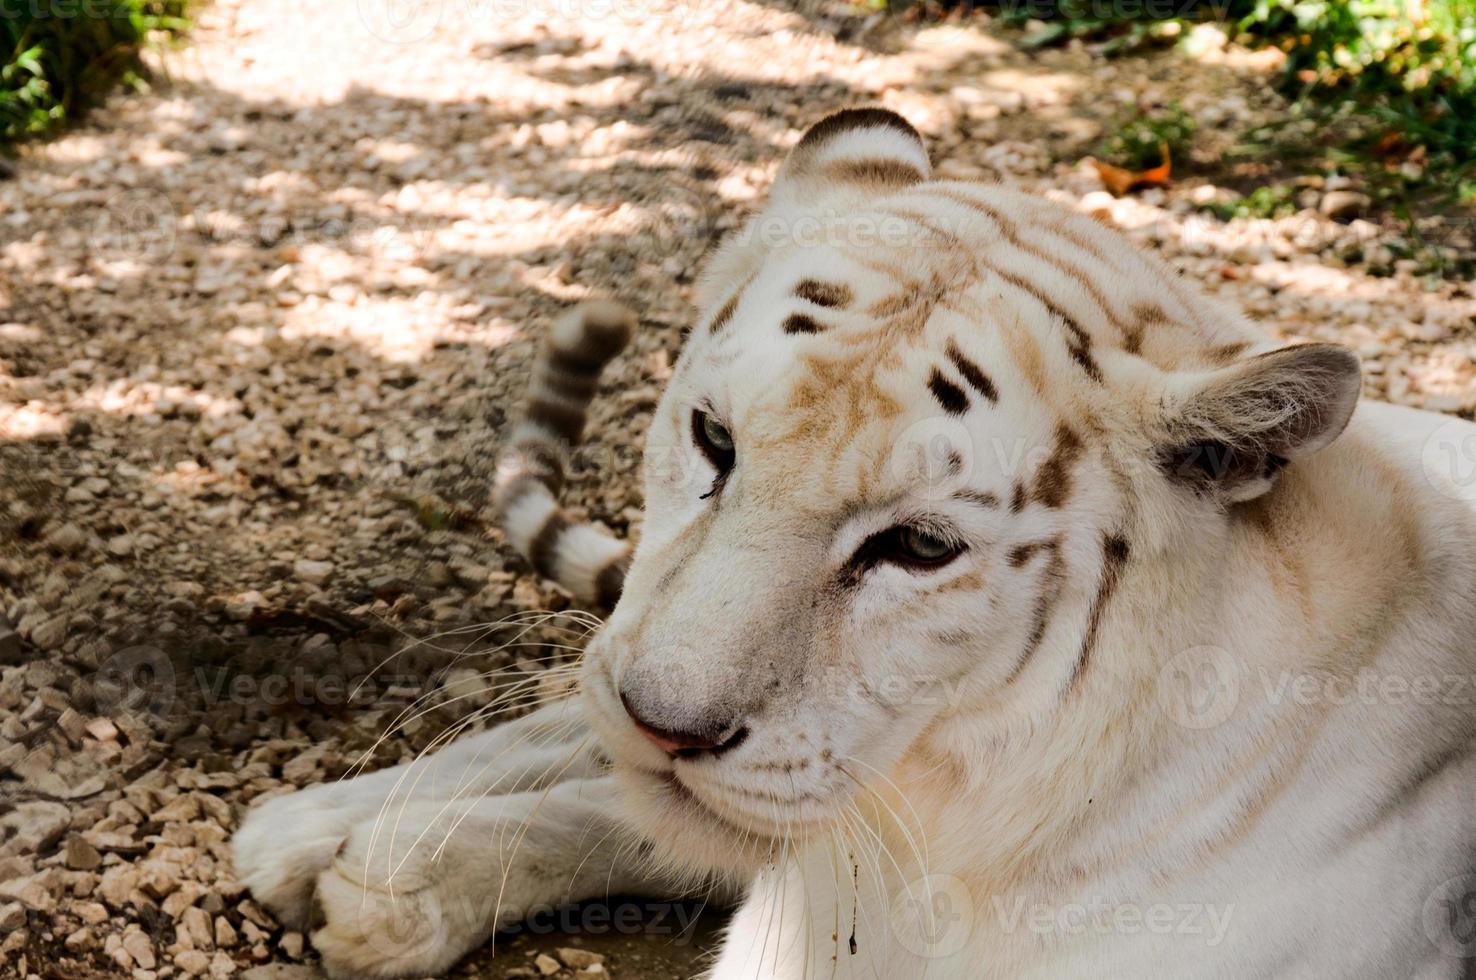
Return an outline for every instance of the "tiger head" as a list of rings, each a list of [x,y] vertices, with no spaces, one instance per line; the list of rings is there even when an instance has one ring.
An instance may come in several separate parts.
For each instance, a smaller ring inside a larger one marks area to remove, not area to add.
[[[1179,584],[1213,572],[1217,544],[1281,475],[1340,434],[1359,397],[1359,367],[1352,353],[1326,344],[1279,347],[1238,316],[1221,311],[1152,258],[1094,219],[998,187],[933,180],[921,137],[896,114],[866,108],[832,115],[806,133],[784,165],[767,206],[713,256],[701,290],[701,311],[647,434],[644,526],[617,607],[587,654],[582,683],[585,711],[620,777],[632,818],[687,867],[753,868],[775,859],[782,845],[832,828],[862,794],[909,780],[960,798],[1011,784],[1048,811],[1039,783],[1087,796],[1112,753],[1133,752],[1129,710],[1162,666],[1156,637],[1186,629],[1171,608]],[[1044,834],[1049,812],[1026,820]]]

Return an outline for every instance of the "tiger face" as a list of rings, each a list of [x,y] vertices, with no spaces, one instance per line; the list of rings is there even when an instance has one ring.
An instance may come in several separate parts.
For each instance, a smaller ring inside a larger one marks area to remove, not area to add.
[[[1006,747],[1024,731],[1069,738],[1085,699],[1127,691],[1162,666],[1101,642],[1143,592],[1163,588],[1155,556],[1214,543],[1232,509],[1266,492],[1282,468],[1329,443],[1345,425],[1359,394],[1358,364],[1351,354],[1325,344],[1276,349],[1248,324],[1209,305],[1158,264],[1094,220],[997,188],[932,180],[920,136],[895,114],[858,109],[828,118],[805,135],[784,167],[768,207],[714,257],[703,287],[703,309],[647,433],[644,528],[615,611],[587,654],[582,689],[586,713],[619,774],[631,816],[685,867],[755,868],[841,821],[860,791],[911,770],[985,785],[1014,763]]]

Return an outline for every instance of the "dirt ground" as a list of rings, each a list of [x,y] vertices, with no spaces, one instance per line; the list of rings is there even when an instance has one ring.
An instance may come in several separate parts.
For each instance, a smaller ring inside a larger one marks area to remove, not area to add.
[[[1105,61],[1082,48],[1024,54],[986,20],[918,27],[855,9],[760,0],[481,3],[477,0],[217,0],[153,93],[121,99],[60,140],[27,151],[0,190],[0,975],[52,978],[214,976],[304,980],[318,974],[302,936],[284,931],[233,882],[227,840],[251,800],[409,757],[458,720],[482,669],[533,680],[544,663],[574,656],[593,623],[503,545],[486,512],[489,467],[535,342],[565,304],[591,293],[615,294],[641,312],[642,332],[608,377],[569,501],[621,533],[639,531],[639,437],[679,346],[699,256],[759,198],[802,128],[835,107],[877,102],[903,112],[930,138],[940,174],[1014,182],[1115,223],[1282,334],[1345,342],[1365,357],[1368,394],[1471,417],[1476,410],[1476,304],[1469,283],[1421,278],[1397,246],[1395,225],[1365,218],[1348,188],[1308,183],[1292,218],[1219,222],[1197,206],[1252,178],[1218,165],[1237,133],[1280,112],[1265,57],[1212,47],[1198,63],[1164,52]],[[481,977],[513,976],[562,946],[601,952],[607,975],[626,980],[693,977],[718,919],[709,912],[689,938],[639,903],[632,928],[597,928],[578,911],[458,968]],[[1200,120],[1200,136],[1174,187],[1114,200],[1083,159],[1123,105],[1174,99]],[[426,710],[396,725],[407,704]]]

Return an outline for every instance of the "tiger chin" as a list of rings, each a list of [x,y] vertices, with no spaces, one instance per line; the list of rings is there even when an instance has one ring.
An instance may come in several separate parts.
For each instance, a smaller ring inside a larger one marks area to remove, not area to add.
[[[1360,399],[1359,361],[1337,345],[1279,343],[1095,220],[994,185],[934,180],[922,138],[899,115],[862,108],[824,118],[795,145],[764,208],[709,260],[696,321],[647,434],[643,534],[635,548],[561,510],[557,494],[603,366],[630,340],[634,317],[609,302],[582,306],[554,325],[533,371],[526,411],[500,461],[495,494],[507,540],[585,602],[614,608],[584,657],[579,693],[404,767],[275,799],[251,811],[235,841],[238,874],[284,922],[306,930],[334,976],[417,977],[443,970],[535,907],[618,894],[713,892],[737,905],[710,978],[1470,977],[1476,897],[1476,512],[1430,447],[1476,445],[1476,425]]]

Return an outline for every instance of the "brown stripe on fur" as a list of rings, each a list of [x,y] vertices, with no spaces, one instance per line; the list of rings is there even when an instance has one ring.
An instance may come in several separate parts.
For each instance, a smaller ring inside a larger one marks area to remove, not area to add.
[[[1124,567],[1130,556],[1130,547],[1127,541],[1118,535],[1108,533],[1103,536],[1102,573],[1097,593],[1093,600],[1083,643],[1066,690],[1068,694],[1075,689],[1089,665],[1104,611],[1116,588]]]
[[[939,188],[936,193],[948,199],[985,215],[999,227],[1001,234],[1010,245],[1043,263],[1052,266],[1084,289],[1107,317],[1120,330],[1124,329],[1106,295],[1096,283],[1079,267],[1062,261],[1062,257],[1036,245],[1022,241],[1017,225],[1000,211],[984,202],[963,193]]]
[[[813,334],[821,332],[825,329],[819,322],[805,314],[790,314],[783,323],[783,331],[787,334]]]
[[[1040,541],[1030,542],[1015,547],[1010,551],[1007,560],[1011,568],[1019,568],[1026,564],[1040,551],[1059,547],[1060,542],[1056,539],[1048,539]]]
[[[1101,262],[1119,276],[1124,278],[1130,275],[1127,269],[1113,260],[1117,257],[1127,258],[1148,274],[1151,279],[1158,280],[1167,293],[1171,294],[1187,322],[1193,322],[1197,301],[1176,278],[1163,278],[1163,268],[1154,262],[1141,250],[1133,247],[1123,247],[1121,240],[1106,240],[1114,237],[1102,227],[1112,224],[1079,219],[1078,215],[1068,213],[1050,226],[1052,230]],[[1111,246],[1110,257],[1106,249]],[[1164,322],[1172,322],[1168,317]]]
[[[583,410],[573,408],[535,396],[529,400],[526,413],[527,418],[562,437],[572,445],[577,442],[584,426],[586,414]]]
[[[924,181],[925,175],[911,164],[896,159],[880,158],[847,159],[839,160],[827,164],[824,169],[824,176],[837,180],[885,186],[906,186]]]
[[[628,552],[612,560],[596,574],[596,599],[600,606],[607,609],[614,609],[623,589],[624,580],[628,570],[631,558]]]
[[[955,367],[964,378],[967,383],[992,403],[998,403],[998,392],[991,379],[973,362],[964,355],[951,338],[946,346],[946,354]]]
[[[1150,304],[1158,317],[1145,323],[1142,306],[1134,310],[1134,323],[1123,323],[1097,284],[1078,267],[1070,265],[1032,245],[1021,241],[1018,227],[997,209],[964,193],[940,188],[932,192],[954,202],[981,212],[999,225],[1002,234],[1011,245],[1052,265],[1078,283],[1089,293],[1123,337],[1123,350],[1136,355],[1140,354],[1146,325],[1174,322],[1159,304]],[[1073,214],[1066,214],[1046,229],[1078,248],[1102,264],[1115,276],[1127,275],[1120,265],[1108,258],[1102,249],[1087,241],[1087,235],[1105,233],[1088,221],[1078,225]],[[1194,301],[1178,282],[1163,277],[1163,271],[1138,249],[1131,247],[1114,247],[1114,253],[1128,257],[1162,283],[1165,290],[1175,298],[1188,322],[1196,322]],[[1089,366],[1078,358],[1084,369]],[[1032,224],[1032,230],[1042,230]]]
[[[629,310],[617,304],[606,302],[588,303],[582,307],[582,335],[580,347],[589,356],[599,358],[601,364],[607,363],[619,353],[631,339],[635,325],[635,319]]]
[[[1206,359],[1211,363],[1217,365],[1227,364],[1237,359],[1251,346],[1249,342],[1237,342],[1209,348],[1205,353]]]
[[[1012,683],[1023,671],[1043,640],[1064,586],[1066,575],[1066,567],[1059,538],[1039,544],[1043,548],[1049,551],[1051,556],[1042,576],[1042,590],[1036,601],[1031,629],[1021,654],[1005,681],[1006,685]]]
[[[1123,349],[1128,353],[1136,356],[1141,354],[1144,332],[1142,325],[1136,325],[1125,332]]]
[[[578,347],[549,347],[545,354],[548,366],[566,375],[583,376],[597,376],[616,354],[620,353],[620,347],[609,350],[602,344],[584,344],[583,339]],[[586,333],[584,339],[590,338]]]
[[[925,245],[938,248],[950,248],[962,251],[966,248],[964,241],[955,233],[941,227],[927,216],[911,208],[887,207],[886,212],[909,221],[919,226],[929,234],[930,238],[912,245],[916,249]]]
[[[591,400],[597,390],[598,380],[598,373],[573,373],[560,369],[551,363],[538,376],[538,380],[545,386],[560,396],[573,400],[584,402]]]
[[[541,483],[556,494],[562,488],[565,477],[564,466],[564,449],[548,441],[528,439],[509,447],[507,452],[513,454],[516,468],[514,478],[502,492],[503,498],[510,500],[514,490],[518,489],[518,482],[527,477]]]
[[[1133,322],[1123,327],[1123,348],[1128,354],[1140,355],[1145,334],[1149,328],[1170,322],[1170,318],[1161,305],[1153,302],[1142,302],[1134,305],[1132,311]]]
[[[547,352],[547,366],[566,375],[578,377],[587,376],[596,376],[601,372],[609,358],[596,350],[583,348],[573,349],[550,347]]]
[[[528,549],[528,558],[535,569],[546,578],[554,579],[558,539],[569,526],[569,521],[562,511],[555,509],[549,514],[544,523],[531,540]]]
[[[966,488],[958,490],[952,494],[955,498],[971,502],[989,508],[997,508],[1001,505],[998,496],[991,492],[981,491]]]
[[[735,291],[723,304],[715,315],[709,328],[710,333],[715,334],[720,330],[730,321],[734,314],[746,284]]]
[[[794,293],[797,297],[826,308],[846,308],[853,302],[854,294],[847,284],[826,282],[810,278],[804,278],[795,286]]]
[[[1011,513],[1017,514],[1023,511],[1027,501],[1027,492],[1024,483],[1017,481],[1014,486],[1011,499],[1010,508]]]
[[[1071,467],[1081,453],[1083,446],[1081,439],[1067,424],[1061,423],[1057,428],[1052,452],[1035,474],[1031,491],[1031,499],[1049,508],[1055,509],[1061,507],[1069,497],[1072,482]]]
[[[1074,318],[1022,276],[999,268],[979,260],[980,264],[990,269],[1003,280],[1033,298],[1043,306],[1049,315],[1060,320],[1067,331],[1067,349],[1073,360],[1096,382],[1102,382],[1101,370],[1090,353],[1090,337]]]
[[[817,148],[835,136],[847,131],[870,128],[888,128],[907,136],[921,144],[921,140],[915,129],[901,116],[891,111],[875,107],[857,107],[843,110],[833,113],[811,127],[797,144],[796,150]]]
[[[1064,322],[1068,334],[1067,343],[1068,351],[1074,360],[1094,382],[1101,383],[1103,379],[1100,368],[1091,353],[1091,338],[1078,324],[1068,318]]]
[[[873,317],[882,318],[889,318],[897,316],[909,309],[915,302],[915,294],[905,289],[887,295],[877,300],[868,308],[867,313]]]
[[[946,412],[955,415],[961,415],[969,409],[970,403],[964,392],[958,387],[944,377],[938,369],[934,367],[927,383],[930,390],[935,398]]]

